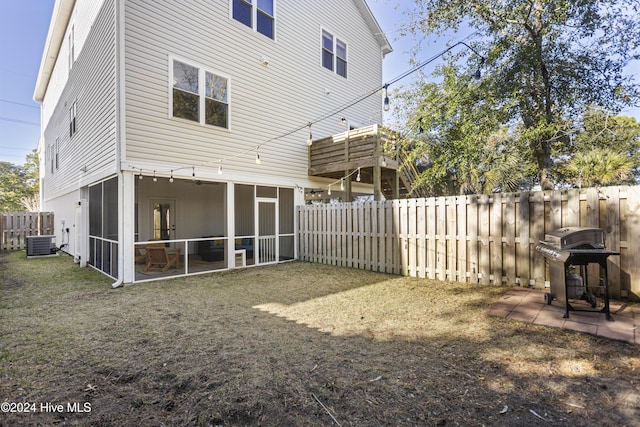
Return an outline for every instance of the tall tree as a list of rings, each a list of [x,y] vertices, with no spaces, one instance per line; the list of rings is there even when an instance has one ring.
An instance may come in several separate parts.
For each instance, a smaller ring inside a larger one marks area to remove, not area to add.
[[[478,89],[482,95],[482,107],[487,115],[499,113],[500,123],[514,132],[513,140],[526,145],[537,170],[537,181],[543,189],[554,189],[558,177],[554,176],[554,165],[571,146],[571,123],[591,104],[614,112],[638,102],[640,91],[632,76],[624,76],[623,69],[633,60],[640,59],[640,1],[630,0],[416,0],[415,11],[408,26],[410,30],[427,34],[439,34],[465,26],[475,31],[477,41],[472,43],[474,50],[486,56],[483,80]],[[423,127],[432,131],[433,117],[417,111]],[[448,57],[449,65],[459,63],[460,54]],[[464,128],[471,118],[461,115],[459,127]]]
[[[9,162],[0,162],[0,212],[17,212],[26,210],[31,211],[35,211],[39,210],[38,196],[39,190],[39,183],[38,160],[35,149],[33,153],[28,155],[26,163],[22,166],[13,164]]]
[[[487,114],[485,97],[479,85],[471,76],[458,72],[455,67],[447,66],[437,70],[442,83],[426,83],[416,85],[414,89],[403,93],[403,102],[409,130],[407,141],[410,145],[408,161],[416,162],[423,172],[415,184],[435,195],[491,193],[497,191],[512,191],[522,187],[533,178],[535,169],[529,160],[526,146],[519,145],[502,122],[508,119],[508,110],[497,108]]]

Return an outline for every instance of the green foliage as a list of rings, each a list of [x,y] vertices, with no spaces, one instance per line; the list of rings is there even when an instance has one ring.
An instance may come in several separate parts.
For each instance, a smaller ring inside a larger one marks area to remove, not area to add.
[[[634,161],[624,153],[608,147],[599,147],[588,151],[582,150],[576,153],[568,163],[566,169],[567,174],[569,178],[575,185],[584,187],[618,185],[627,183],[632,176]]]
[[[583,116],[582,123],[577,126],[578,130],[575,140],[575,149],[589,151],[598,147],[609,148],[620,151],[637,160],[640,148],[640,123],[633,118],[613,115],[608,111],[594,108],[589,108]]]
[[[414,130],[418,123],[430,136],[430,165],[436,181],[441,179],[445,170],[451,171],[452,157],[462,157],[457,163],[478,164],[478,170],[469,169],[466,179],[473,191],[480,191],[474,180],[481,182],[482,191],[491,191],[486,183],[488,178],[498,172],[488,173],[486,164],[476,162],[480,150],[483,159],[495,157],[489,142],[502,132],[506,134],[505,144],[516,144],[505,151],[520,160],[527,170],[530,164],[535,165],[535,175],[528,185],[538,184],[546,190],[561,184],[565,172],[558,170],[575,151],[575,142],[569,136],[577,133],[573,124],[592,104],[614,113],[639,101],[640,89],[631,76],[625,76],[622,71],[629,62],[640,57],[640,3],[635,0],[498,0],[489,2],[482,0],[431,0],[416,2],[415,12],[407,28],[416,33],[437,34],[469,26],[477,37],[471,49],[462,48],[442,57],[447,66],[438,69],[434,77],[440,81],[408,92],[409,127]],[[473,50],[484,55],[482,83],[473,85],[461,76],[471,75],[480,62]],[[440,157],[432,141],[456,151]],[[460,67],[462,58],[471,58],[469,65]],[[503,165],[495,163],[489,169]]]
[[[458,73],[454,67],[442,67],[439,72],[443,80],[441,84],[426,84],[404,94],[406,103],[409,107],[409,126],[412,130],[405,140],[406,148],[411,154],[409,161],[417,162],[422,172],[416,184],[432,195],[489,193],[497,191],[512,191],[522,187],[532,179],[535,170],[529,160],[528,147],[515,139],[501,122],[508,118],[508,106],[494,109],[487,115],[487,100],[483,95],[483,87],[466,75]]]
[[[640,172],[640,124],[633,118],[614,116],[605,110],[589,108],[578,127],[572,147],[573,151],[570,158],[560,170],[566,182],[576,186],[621,185],[635,183]]]
[[[14,212],[39,210],[33,204],[33,199],[38,200],[39,186],[38,157],[34,149],[33,153],[28,155],[25,164],[21,166],[6,162],[0,162],[0,212]]]

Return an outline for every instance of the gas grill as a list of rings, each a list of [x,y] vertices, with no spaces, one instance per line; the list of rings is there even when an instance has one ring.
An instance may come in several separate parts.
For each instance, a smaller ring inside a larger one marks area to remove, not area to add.
[[[613,320],[610,314],[609,304],[607,257],[620,254],[606,249],[605,244],[604,230],[596,228],[574,227],[565,227],[553,231],[545,235],[545,240],[540,241],[535,249],[545,257],[549,266],[550,286],[550,292],[545,294],[545,302],[550,305],[554,299],[565,304],[565,313],[564,318],[569,318],[569,311],[595,311],[596,308],[605,313],[607,320]],[[599,265],[601,269],[601,286],[589,286],[586,266],[593,263]],[[578,309],[578,301],[586,301],[583,305],[592,309]],[[577,266],[580,273],[575,272]]]

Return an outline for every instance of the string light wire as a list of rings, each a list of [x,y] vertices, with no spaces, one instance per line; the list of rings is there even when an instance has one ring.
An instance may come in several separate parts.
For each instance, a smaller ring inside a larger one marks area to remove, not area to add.
[[[427,65],[449,52],[459,45],[463,45],[469,49],[481,58],[481,63],[484,63],[485,58],[481,55],[472,47],[463,41],[459,41],[392,79],[380,86],[366,92],[350,101],[327,112],[313,120],[267,140],[253,148],[242,151],[230,156],[205,162],[199,164],[199,166],[205,166],[218,162],[219,166],[218,171],[221,172],[223,162],[245,156],[251,153],[255,153],[256,159],[256,164],[260,160],[258,152],[260,148],[272,142],[285,138],[306,128],[309,128],[309,136],[311,136],[311,126],[335,116],[351,107],[360,103],[383,90],[387,91],[388,87],[400,81],[423,68]],[[191,165],[171,169],[172,173],[184,169],[192,168],[192,179],[195,179],[195,166]],[[140,179],[142,179],[142,174],[146,169],[141,168],[130,165],[131,169],[140,171]],[[349,177],[358,170],[354,170],[352,173],[342,179]],[[331,185],[337,184],[340,180],[338,180]]]

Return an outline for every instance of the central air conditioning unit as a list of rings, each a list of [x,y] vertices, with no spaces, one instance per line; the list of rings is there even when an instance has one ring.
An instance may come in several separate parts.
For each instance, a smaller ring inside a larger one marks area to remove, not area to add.
[[[40,235],[36,236],[26,236],[27,244],[27,257],[48,256],[57,254],[54,235]]]

